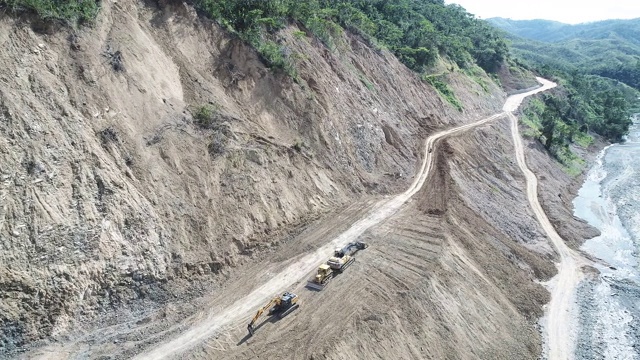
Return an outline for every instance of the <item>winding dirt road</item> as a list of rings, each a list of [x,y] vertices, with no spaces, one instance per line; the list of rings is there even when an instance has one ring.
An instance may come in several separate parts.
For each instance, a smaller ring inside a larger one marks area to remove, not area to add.
[[[545,327],[547,332],[548,358],[552,360],[563,360],[572,359],[575,345],[571,337],[572,331],[571,307],[573,303],[576,287],[582,278],[581,266],[587,264],[583,257],[568,247],[556,231],[539,203],[537,190],[538,186],[537,178],[526,164],[523,145],[518,130],[518,120],[511,112],[513,108],[507,108],[507,103],[504,109],[507,113],[511,121],[512,135],[515,147],[517,162],[526,179],[527,187],[527,196],[531,207],[538,221],[555,247],[560,259],[557,276],[553,279],[554,284],[551,290],[551,300],[547,307],[546,322]],[[538,77],[538,81],[550,87],[557,85]]]
[[[318,266],[334,248],[343,246],[350,241],[394,214],[415,194],[421,189],[430,173],[434,162],[432,150],[438,140],[479,126],[507,115],[515,119],[511,112],[518,108],[524,98],[539,92],[552,88],[556,84],[539,78],[543,86],[532,91],[511,96],[507,99],[502,112],[475,122],[434,134],[425,140],[425,155],[419,171],[411,186],[404,192],[378,205],[369,214],[357,221],[345,231],[328,243],[315,251],[300,258],[247,295],[238,299],[231,305],[217,312],[208,314],[197,324],[173,339],[138,355],[135,359],[154,359],[169,358],[185,352],[218,333],[223,327],[245,320],[253,311],[271,298],[275,294],[283,291],[304,278]],[[569,271],[561,269],[562,278],[571,283],[577,276],[575,262],[571,262],[572,256],[547,219],[537,200],[537,184],[535,176],[526,168],[523,150],[516,126],[514,136],[518,161],[527,178],[529,200],[541,223],[560,252],[565,269],[575,271],[566,276]],[[550,309],[559,309],[550,314],[549,318],[554,319],[554,323],[564,324],[563,311],[568,299],[554,295]],[[550,338],[554,338],[562,333],[563,327],[548,328],[554,331]],[[563,354],[563,348],[554,346]]]

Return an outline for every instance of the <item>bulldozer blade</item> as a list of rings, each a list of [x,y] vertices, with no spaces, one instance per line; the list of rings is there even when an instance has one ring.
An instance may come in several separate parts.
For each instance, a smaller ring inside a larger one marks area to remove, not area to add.
[[[367,248],[369,246],[368,243],[360,241],[357,241],[356,244],[358,250],[362,250]]]
[[[310,288],[316,290],[323,290],[326,285],[327,284],[320,284],[310,281],[309,281],[306,286],[308,288]]]

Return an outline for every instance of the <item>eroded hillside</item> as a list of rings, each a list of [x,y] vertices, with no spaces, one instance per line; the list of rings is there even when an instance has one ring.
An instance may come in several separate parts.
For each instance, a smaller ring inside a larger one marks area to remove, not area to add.
[[[375,51],[358,37],[346,35],[342,46],[332,52],[311,37],[294,36],[295,26],[278,34],[298,57],[299,82],[265,68],[254,51],[210,22],[199,18],[191,8],[179,4],[144,5],[128,0],[104,3],[94,27],[36,34],[27,23],[4,16],[0,19],[0,130],[0,177],[1,311],[3,351],[14,351],[38,339],[65,339],[68,334],[78,334],[123,309],[133,318],[165,304],[213,292],[238,266],[263,255],[268,248],[281,244],[302,226],[323,214],[368,196],[392,193],[406,186],[421,153],[421,140],[432,131],[499,111],[504,95],[487,77],[482,85],[456,72],[447,76],[464,109],[461,113],[440,98],[437,92],[385,51]],[[206,104],[211,111],[205,121],[192,118]]]

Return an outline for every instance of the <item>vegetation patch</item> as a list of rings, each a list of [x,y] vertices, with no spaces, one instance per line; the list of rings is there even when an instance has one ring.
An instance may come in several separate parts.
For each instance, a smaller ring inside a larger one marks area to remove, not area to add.
[[[264,61],[272,67],[278,69],[282,70],[293,78],[297,78],[297,73],[294,64],[291,50],[285,46],[281,46],[270,40],[267,40],[258,44],[257,47],[258,52]]]
[[[54,21],[61,22],[69,26],[75,26],[84,24],[93,21],[99,12],[100,4],[100,0],[0,0],[0,10],[5,7],[12,14],[32,13],[44,21]]]
[[[483,76],[483,72],[480,68],[476,66],[473,66],[463,70],[463,73],[473,80],[475,82],[482,88],[485,93],[488,93],[489,91],[488,85]]]
[[[422,79],[434,87],[441,97],[445,99],[449,103],[459,111],[464,110],[462,105],[451,88],[446,82],[441,79],[442,75],[423,75]]]
[[[594,141],[594,137],[591,135],[587,133],[583,132],[577,132],[579,133],[575,134],[574,139],[573,139],[576,144],[583,148],[586,148],[590,146]]]
[[[306,33],[304,31],[296,30],[292,32],[292,35],[297,39],[306,39]]]
[[[373,84],[364,74],[360,73],[358,73],[358,77],[359,79],[368,90],[373,91],[375,90],[375,88]]]
[[[566,154],[560,154],[559,158],[559,162],[563,165],[562,169],[570,176],[575,177],[581,174],[586,164],[585,160],[577,156],[573,152],[569,151],[571,150],[565,149]]]
[[[206,104],[196,108],[193,113],[194,123],[202,128],[207,129],[213,129],[217,127],[220,114],[220,109],[218,105],[212,104]]]
[[[299,153],[300,153],[307,147],[303,140],[298,139],[293,143],[294,144],[290,147],[294,150]]]

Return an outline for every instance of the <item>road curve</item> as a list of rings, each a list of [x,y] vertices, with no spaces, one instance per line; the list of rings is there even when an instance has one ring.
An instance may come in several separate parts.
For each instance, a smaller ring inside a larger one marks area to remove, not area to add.
[[[551,241],[559,256],[560,261],[557,265],[558,273],[554,280],[555,284],[551,290],[551,300],[547,307],[546,322],[548,353],[548,360],[565,360],[572,359],[575,345],[571,337],[572,331],[571,311],[576,287],[582,277],[581,267],[586,261],[578,254],[569,248],[555,230],[538,201],[537,189],[538,185],[537,179],[533,172],[526,165],[523,145],[518,130],[518,119],[511,113],[512,109],[505,109],[511,121],[511,129],[516,153],[517,163],[526,178],[527,196],[531,207],[538,221]],[[557,85],[538,77],[539,81],[549,88]]]
[[[237,300],[229,306],[215,313],[210,313],[200,322],[173,339],[148,350],[138,355],[134,359],[160,359],[173,357],[191,349],[217,333],[225,326],[236,323],[250,316],[251,312],[265,303],[275,294],[283,291],[312,272],[336,247],[342,247],[362,234],[368,229],[393,215],[416,193],[422,188],[433,166],[434,160],[431,150],[439,139],[477,127],[504,116],[517,108],[525,97],[548,89],[556,85],[543,79],[539,79],[543,86],[535,90],[525,93],[511,96],[507,99],[502,112],[469,124],[436,133],[426,139],[424,157],[420,168],[413,182],[406,191],[392,198],[376,208],[363,218],[355,222],[351,227],[334,239],[319,249],[300,258],[275,276],[269,281],[254,290],[248,295]]]

